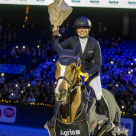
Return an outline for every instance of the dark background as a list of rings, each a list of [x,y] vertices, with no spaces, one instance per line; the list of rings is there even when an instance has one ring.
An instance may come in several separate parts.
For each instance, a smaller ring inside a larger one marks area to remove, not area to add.
[[[127,9],[107,8],[91,8],[85,7],[87,8],[81,7],[73,7],[73,11],[71,15],[65,20],[63,24],[66,25],[68,22],[70,29],[74,25],[74,21],[79,17],[81,16],[85,16],[91,20],[92,24],[92,29],[91,34],[102,36],[100,37],[103,38],[103,36],[111,37],[114,36],[122,36],[123,28],[123,22],[124,14],[128,14],[129,18],[129,29],[128,36],[126,37],[130,37],[134,39],[135,39],[136,35],[136,9]],[[1,4],[0,7],[0,18],[2,18],[4,23],[4,20],[9,19],[11,19],[13,24],[14,24],[14,27],[21,28],[22,28],[25,19],[26,13],[26,5],[7,5]],[[31,6],[33,5],[29,6],[28,20],[30,25],[33,23],[34,23],[35,28],[41,29],[45,29],[45,30],[49,29],[51,30],[49,19],[48,11],[47,6]],[[99,23],[101,23],[101,26],[102,30],[100,34],[99,32]],[[103,29],[106,27],[106,30]]]

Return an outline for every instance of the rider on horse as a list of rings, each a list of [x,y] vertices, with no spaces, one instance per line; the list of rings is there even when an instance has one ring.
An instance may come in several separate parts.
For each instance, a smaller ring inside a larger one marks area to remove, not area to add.
[[[96,97],[97,101],[98,101],[101,108],[101,109],[108,119],[107,126],[107,132],[111,131],[115,126],[112,121],[111,118],[111,114],[108,103],[107,102],[102,92],[101,86],[99,69],[101,68],[102,61],[100,45],[99,45],[98,41],[97,41],[89,36],[89,33],[91,29],[91,23],[89,19],[85,17],[79,17],[75,22],[74,27],[77,33],[77,36],[74,36],[69,38],[61,43],[60,44],[60,45],[63,49],[68,48],[72,50],[74,49],[77,44],[78,41],[80,41],[81,47],[80,53],[78,54],[81,60],[81,71],[87,75],[88,76],[88,80],[86,84],[88,84],[94,90]],[[58,38],[57,36],[53,36],[53,42]],[[54,29],[53,27],[53,31],[55,31]],[[54,50],[55,50],[54,46],[53,49]]]

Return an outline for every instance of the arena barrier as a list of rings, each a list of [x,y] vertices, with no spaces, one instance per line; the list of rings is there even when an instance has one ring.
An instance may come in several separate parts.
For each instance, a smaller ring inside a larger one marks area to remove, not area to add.
[[[51,105],[42,103],[34,104],[33,103],[29,104],[25,103],[26,104],[17,103],[15,100],[15,103],[6,101],[8,102],[0,102],[0,123],[6,123],[16,125],[27,126],[29,127],[44,128],[44,124],[49,120],[50,120],[53,115],[53,106]]]
[[[54,109],[53,105],[52,105],[41,103],[33,104],[35,103],[26,104],[28,103],[18,103],[18,101],[12,101],[4,100],[0,100],[0,123],[6,123],[16,125],[32,127],[40,128],[44,128],[44,124],[49,120],[50,120],[53,115],[53,109]],[[129,136],[136,136],[136,118],[136,114],[129,113],[125,112],[122,112],[122,117],[120,122],[122,126],[123,126],[128,129],[129,129]]]

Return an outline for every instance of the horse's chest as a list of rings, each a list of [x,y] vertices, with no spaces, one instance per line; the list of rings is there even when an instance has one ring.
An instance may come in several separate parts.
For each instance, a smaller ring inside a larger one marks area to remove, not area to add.
[[[84,121],[80,121],[69,123],[64,123],[60,121],[57,119],[56,118],[55,129],[56,136],[89,136],[88,124],[86,120]]]

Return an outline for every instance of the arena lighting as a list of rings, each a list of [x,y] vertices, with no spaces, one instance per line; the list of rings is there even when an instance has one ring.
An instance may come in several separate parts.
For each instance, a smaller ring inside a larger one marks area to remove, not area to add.
[[[55,84],[57,84],[56,81]]]
[[[133,65],[133,63],[130,64]]]
[[[23,93],[23,91],[19,91],[22,93]]]
[[[14,93],[11,93],[11,95],[14,95]]]
[[[58,35],[61,36],[61,34]]]
[[[136,62],[136,59],[135,60]]]
[[[55,59],[52,60],[55,61]]]
[[[2,73],[1,76],[4,76],[4,73]]]
[[[27,85],[30,86],[30,84]]]
[[[25,49],[25,46],[22,47]]]
[[[37,45],[37,49],[38,48],[41,46]]]
[[[17,83],[15,86],[18,87]]]
[[[116,84],[116,87],[118,87],[118,84]]]
[[[129,74],[132,72],[128,71]]]
[[[111,61],[111,64],[113,64],[113,61]]]
[[[18,46],[15,47],[18,48]]]
[[[121,107],[124,108],[124,106]]]
[[[133,72],[133,70],[130,71]]]

